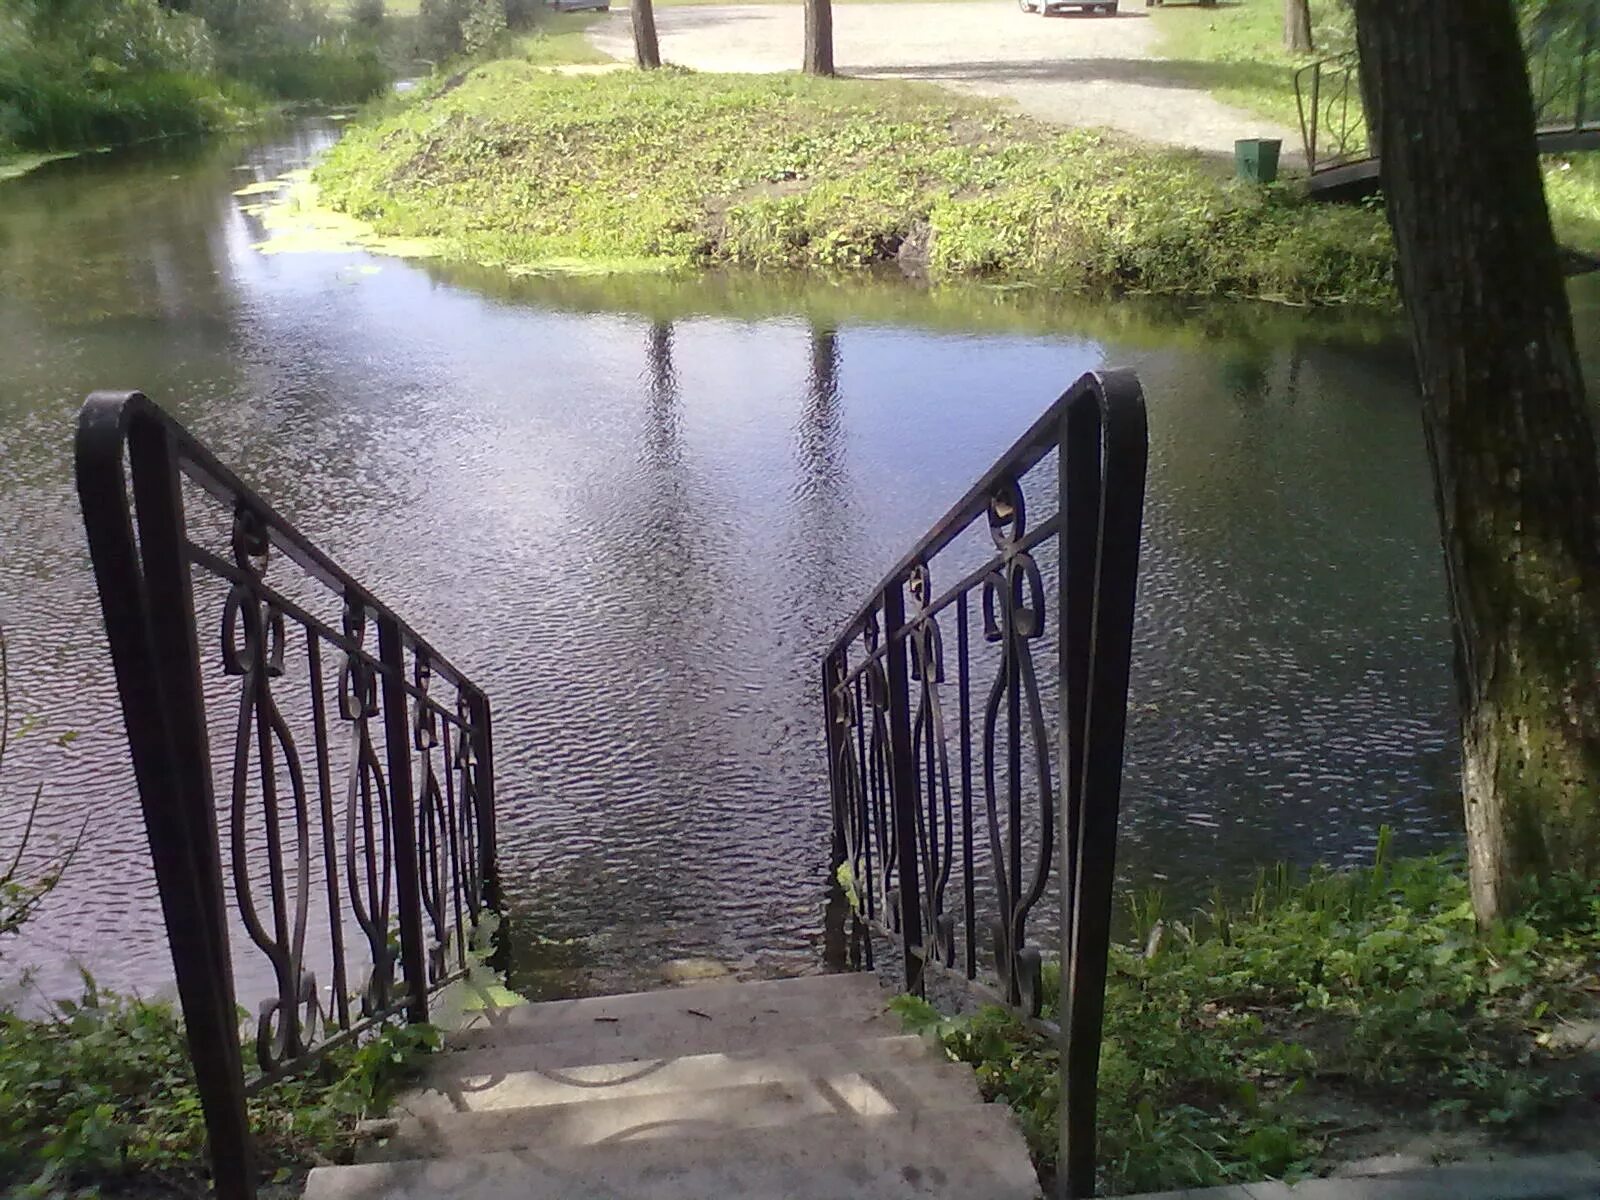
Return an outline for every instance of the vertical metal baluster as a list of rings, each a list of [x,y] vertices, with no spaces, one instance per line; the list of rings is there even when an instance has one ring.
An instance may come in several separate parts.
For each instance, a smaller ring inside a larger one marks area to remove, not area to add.
[[[838,665],[834,656],[830,654],[822,658],[821,679],[825,728],[825,749],[827,760],[832,828],[829,871],[831,879],[836,879],[839,867],[845,863],[847,856],[846,816],[841,775],[838,761],[840,748],[835,693],[838,686]]]
[[[1064,773],[1060,814],[1062,854],[1061,897],[1061,989],[1059,1002],[1061,1093],[1060,1195],[1065,1200],[1092,1195],[1095,1128],[1094,1076],[1086,1084],[1081,1056],[1075,1056],[1074,1022],[1081,1009],[1078,994],[1082,983],[1080,919],[1084,808],[1083,769],[1096,580],[1095,563],[1100,523],[1100,413],[1086,405],[1081,411],[1069,410],[1061,416],[1058,485],[1062,530],[1060,535],[1059,664],[1061,707],[1059,757]]]
[[[475,799],[480,865],[479,877],[483,891],[483,902],[496,913],[503,913],[501,886],[498,871],[498,854],[496,836],[495,787],[493,760],[492,716],[488,698],[482,692],[471,690],[468,701],[475,741],[477,784]]]
[[[267,657],[268,621],[263,613],[258,634],[260,644],[254,652],[250,678],[255,694],[254,712],[266,842],[269,891],[272,906],[274,938],[282,953],[289,945],[288,912],[283,873],[282,843],[271,725],[268,710]],[[301,1048],[299,1033],[300,1006],[289,1002],[298,992],[298,979],[286,977],[280,980],[280,999],[285,1001],[278,1017],[285,1027],[283,1043],[286,1058],[293,1058]],[[288,969],[291,977],[298,966],[291,962]],[[257,603],[253,596],[247,603]]]
[[[467,966],[467,927],[463,909],[460,823],[455,782],[456,768],[451,739],[452,721],[446,716],[440,714],[440,750],[445,784],[444,793],[447,827],[450,888],[453,905],[458,967],[464,970]]]
[[[350,1025],[349,1002],[343,934],[343,914],[340,902],[337,835],[337,823],[333,808],[329,741],[319,635],[307,628],[307,652],[312,694],[313,725],[320,813],[323,827],[323,853],[329,909],[330,937],[333,960],[332,984],[340,1028],[348,1029]]]
[[[1308,158],[1308,171],[1314,172],[1318,166],[1318,144],[1320,111],[1322,64],[1318,63],[1314,69],[1312,77],[1312,95]]]
[[[853,680],[857,763],[858,767],[859,791],[857,799],[861,812],[861,829],[864,878],[858,882],[858,897],[869,920],[876,918],[877,912],[875,897],[877,891],[872,854],[877,825],[873,819],[873,801],[874,776],[871,771],[866,743],[863,697],[865,689],[862,675]]]
[[[921,726],[922,754],[915,753],[916,733],[913,734],[913,757],[919,774],[917,815],[919,863],[919,882],[924,916],[925,962],[937,953],[937,914],[935,906],[935,890],[938,878],[938,817],[939,781],[936,766],[935,730],[931,710],[927,703],[927,689],[931,687],[932,665],[930,661],[919,687],[917,724]],[[923,636],[920,631],[907,634],[909,656],[914,665],[916,652],[911,646],[910,639]]]
[[[972,780],[969,622],[969,594],[964,591],[959,595],[957,607],[959,724],[962,816],[963,827],[962,842],[963,892],[967,979],[975,979],[977,974],[977,951]]]
[[[1007,616],[1003,627],[1007,635],[1004,642],[1007,676],[1006,700],[1007,742],[1007,862],[1011,893],[1010,906],[1002,915],[1012,956],[1010,976],[1005,982],[1008,1003],[1019,1004],[1021,997],[1015,955],[1022,947],[1018,926],[1018,910],[1024,890],[1022,871],[1022,799],[1021,670],[1016,617],[1019,600],[1017,592],[1023,586],[1020,570],[1009,564],[1005,569]]]
[[[906,990],[913,995],[924,995],[923,961],[922,904],[918,883],[916,825],[919,794],[917,761],[911,743],[907,634],[905,630],[904,580],[896,580],[883,594],[884,645],[886,650],[891,761],[891,800],[895,825],[900,912]]]
[[[1110,373],[1103,377],[1104,395],[1087,392],[1063,416],[1060,497],[1063,526],[1063,684],[1073,699],[1062,732],[1062,762],[1073,769],[1067,782],[1068,802],[1061,805],[1062,834],[1076,838],[1064,847],[1071,888],[1063,881],[1063,986],[1060,1016],[1062,1089],[1059,1193],[1066,1200],[1090,1196],[1094,1190],[1097,1086],[1110,934],[1117,829],[1148,438],[1142,392],[1132,374]]]
[[[417,844],[417,816],[412,784],[411,733],[406,689],[405,646],[400,626],[394,617],[382,614],[377,619],[382,677],[382,702],[389,777],[388,781],[391,817],[390,828],[396,877],[397,923],[408,992],[408,1020],[414,1024],[428,1021],[427,953],[422,918],[420,867]]]

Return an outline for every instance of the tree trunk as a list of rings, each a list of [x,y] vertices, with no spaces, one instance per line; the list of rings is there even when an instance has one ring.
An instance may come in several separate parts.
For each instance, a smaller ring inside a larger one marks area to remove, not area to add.
[[[1421,384],[1424,427],[1433,469],[1453,627],[1472,894],[1482,923],[1514,911],[1522,878],[1561,869],[1600,873],[1600,467],[1538,163],[1531,92],[1511,0],[1356,0],[1361,60],[1380,113],[1384,185]]]
[[[804,0],[804,52],[803,69],[805,73],[820,76],[831,76],[835,73],[833,47],[831,0]]]
[[[661,64],[658,39],[654,20],[652,0],[630,0],[630,12],[634,42],[636,65],[642,69],[658,69]]]
[[[1314,50],[1309,0],[1284,0],[1284,45],[1288,51],[1298,54],[1307,54]]]

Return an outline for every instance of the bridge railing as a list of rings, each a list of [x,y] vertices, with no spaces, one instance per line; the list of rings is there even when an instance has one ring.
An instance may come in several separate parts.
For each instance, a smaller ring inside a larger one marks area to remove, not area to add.
[[[1541,146],[1548,152],[1593,147],[1592,137],[1564,139],[1563,135],[1591,135],[1600,128],[1600,105],[1595,94],[1600,88],[1600,5],[1591,3],[1575,6],[1547,6],[1525,18],[1522,34]],[[1361,92],[1358,54],[1351,51],[1317,61],[1296,71],[1294,81],[1308,172],[1314,176],[1378,157],[1378,150]]]
[[[1056,401],[889,573],[827,651],[822,664],[836,876],[850,904],[849,930],[858,965],[872,966],[874,936],[896,945],[905,988],[922,995],[935,974],[984,993],[1060,1044],[1062,1071],[1061,1181],[1069,1196],[1090,1195],[1094,1184],[1095,1106],[1146,461],[1146,422],[1142,391],[1132,373],[1087,374]]]
[[[1359,82],[1359,59],[1353,51],[1311,63],[1295,72],[1294,80],[1308,173],[1315,174],[1368,159],[1374,154]]]
[[[138,393],[96,393],[81,410],[76,443],[77,481],[186,1028],[204,1110],[216,1192],[224,1200],[250,1198],[256,1183],[246,1106],[248,1094],[396,1015],[416,1023],[428,1019],[429,996],[466,972],[471,938],[485,912],[497,907],[493,752],[487,696],[365,587],[335,564],[158,407]],[[251,1001],[248,1050],[241,1045],[240,993]]]

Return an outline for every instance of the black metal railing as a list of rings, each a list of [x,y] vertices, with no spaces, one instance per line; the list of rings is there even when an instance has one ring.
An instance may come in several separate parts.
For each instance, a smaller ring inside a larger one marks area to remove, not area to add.
[[[1147,449],[1143,393],[1131,372],[1084,375],[1043,415],[884,579],[824,656],[823,671],[836,875],[849,900],[860,962],[871,967],[873,935],[898,943],[905,987],[921,995],[932,972],[985,992],[1061,1043],[1063,1081],[1060,1176],[1066,1195],[1093,1193],[1095,1105]],[[1046,948],[1062,970],[1054,1021],[1049,1018]],[[1039,907],[1052,890],[1059,901],[1053,928]]]
[[[1525,19],[1522,34],[1541,148],[1549,153],[1600,146],[1600,107],[1595,102],[1600,83],[1600,2],[1573,6],[1554,6],[1533,12]],[[1361,88],[1358,53],[1351,50],[1302,67],[1293,76],[1308,172],[1313,176],[1375,160],[1380,152]]]
[[[1295,72],[1294,80],[1308,173],[1313,175],[1372,158],[1371,139],[1360,87],[1359,59],[1353,51],[1311,63]]]
[[[492,726],[487,696],[358,582],[339,568],[159,408],[139,393],[96,393],[81,410],[76,443],[77,482],[191,1051],[204,1108],[217,1195],[225,1200],[249,1198],[256,1190],[246,1108],[248,1094],[397,1014],[414,1023],[428,1018],[429,996],[466,972],[471,938],[484,912],[497,907]],[[251,1052],[242,1047],[237,995],[258,992]]]

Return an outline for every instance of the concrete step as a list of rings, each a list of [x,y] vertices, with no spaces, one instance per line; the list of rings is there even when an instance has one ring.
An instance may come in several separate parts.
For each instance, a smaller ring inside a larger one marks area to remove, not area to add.
[[[431,1086],[447,1086],[454,1081],[466,1081],[469,1087],[516,1072],[549,1072],[596,1063],[655,1062],[702,1054],[766,1052],[796,1046],[867,1039],[902,1034],[904,1026],[898,1018],[884,1011],[868,1015],[847,1012],[829,1016],[794,1017],[787,1014],[751,1010],[714,1016],[668,1011],[612,1023],[599,1023],[574,1031],[560,1040],[514,1043],[440,1054],[431,1061],[426,1079]]]
[[[1021,1136],[1004,1106],[990,1104],[950,1111],[898,1113],[879,1117],[829,1115],[805,1118],[782,1128],[743,1130],[712,1137],[660,1137],[614,1141],[591,1146],[505,1151],[464,1157],[318,1168],[310,1173],[304,1193],[306,1200],[623,1200],[699,1200],[723,1196],[752,1200],[836,1200],[867,1196],[879,1200],[970,1200],[1036,1200],[1039,1188]]]
[[[590,1145],[604,1141],[659,1137],[705,1137],[730,1131],[787,1125],[811,1116],[834,1114],[879,1117],[901,1112],[945,1111],[983,1103],[970,1068],[954,1063],[914,1062],[901,1067],[823,1075],[794,1080],[738,1084],[610,1098],[602,1088],[590,1099],[528,1107],[445,1113],[370,1124],[388,1139],[363,1150],[362,1161],[446,1157],[525,1148]]]
[[[440,1056],[430,1069],[428,1084],[401,1097],[395,1107],[397,1116],[429,1117],[452,1112],[486,1111],[566,1104],[598,1098],[619,1099],[730,1086],[801,1082],[858,1072],[871,1078],[881,1074],[893,1075],[915,1065],[934,1066],[941,1061],[920,1037],[902,1035],[795,1046],[759,1047],[643,1061],[594,1058],[550,1065],[527,1061],[549,1056],[550,1046],[512,1047],[503,1052],[474,1051]]]
[[[867,1017],[881,1012],[892,993],[882,987],[872,972],[798,977],[789,979],[715,984],[549,1002],[470,1013],[460,1028],[444,1033],[445,1048],[465,1050],[493,1045],[558,1040],[606,1026],[619,1033],[631,1026],[674,1018],[721,1021],[748,1013],[804,1019],[848,1013]]]

